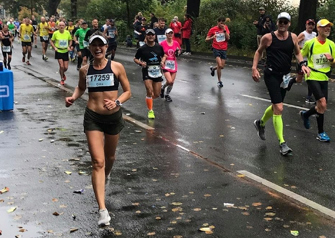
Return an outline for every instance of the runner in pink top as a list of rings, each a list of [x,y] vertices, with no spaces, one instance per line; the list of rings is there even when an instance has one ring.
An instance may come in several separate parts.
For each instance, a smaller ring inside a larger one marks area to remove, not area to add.
[[[170,28],[168,28],[165,33],[166,35],[166,40],[165,40],[161,42],[161,47],[162,45],[166,58],[166,62],[165,60],[163,70],[166,80],[165,84],[163,86],[162,85],[160,97],[163,99],[165,95],[165,100],[168,102],[172,102],[170,95],[169,95],[171,91],[176,77],[177,69],[177,64],[176,57],[181,54],[181,49],[180,45],[177,41],[173,40],[173,30]],[[167,87],[166,94],[165,92],[165,88]]]

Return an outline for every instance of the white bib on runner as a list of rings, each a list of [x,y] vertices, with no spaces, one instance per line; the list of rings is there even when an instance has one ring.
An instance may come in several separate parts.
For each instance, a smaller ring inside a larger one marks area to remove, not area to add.
[[[281,84],[280,85],[281,88],[286,89],[288,86],[291,78],[291,74],[289,73],[285,75],[283,75],[283,80]]]
[[[2,51],[6,53],[10,52],[11,50],[11,46],[2,46]]]
[[[176,64],[175,60],[166,60],[165,63],[165,69],[175,70],[176,68],[176,66],[175,68]]]
[[[105,87],[114,86],[114,74],[112,73],[108,73],[106,74],[98,74],[90,75],[86,76],[86,81],[87,87],[91,87],[89,88],[96,87]]]
[[[31,40],[31,38],[28,34],[24,34],[23,40],[24,39],[26,41]]]
[[[45,41],[49,40],[49,36],[47,35],[42,37],[44,41]]]
[[[83,45],[85,48],[89,46],[89,42],[85,41],[83,41]]]
[[[151,65],[149,66],[148,67],[148,73],[149,77],[153,78],[157,78],[162,77],[161,70],[159,65]]]
[[[143,41],[139,41],[139,45],[140,47],[144,45],[146,43]]]
[[[326,58],[324,54],[314,54],[312,55],[313,65],[314,67],[313,68],[317,70],[325,68],[329,68],[330,67],[330,63],[328,59]]]
[[[165,40],[166,40],[166,35],[157,35],[157,39],[158,43],[160,43]]]
[[[217,42],[221,42],[225,41],[225,34],[223,33],[218,33],[214,34],[216,35],[216,40]]]
[[[68,46],[68,40],[59,40],[59,44],[60,48],[67,48]]]

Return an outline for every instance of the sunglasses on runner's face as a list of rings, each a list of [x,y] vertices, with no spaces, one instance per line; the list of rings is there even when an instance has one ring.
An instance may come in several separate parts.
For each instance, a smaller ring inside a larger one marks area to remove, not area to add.
[[[145,35],[149,36],[155,36],[155,34],[149,33]]]
[[[288,21],[286,20],[279,20],[279,24],[282,24],[287,25],[288,23]]]

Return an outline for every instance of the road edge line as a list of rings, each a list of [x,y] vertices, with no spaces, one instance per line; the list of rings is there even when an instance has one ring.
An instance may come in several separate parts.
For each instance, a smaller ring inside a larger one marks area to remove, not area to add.
[[[316,210],[334,219],[335,219],[335,211],[332,210],[321,205],[306,198],[291,191],[273,183],[254,174],[248,171],[244,170],[238,170],[237,173],[241,174],[252,180],[261,184],[273,190],[290,198]]]

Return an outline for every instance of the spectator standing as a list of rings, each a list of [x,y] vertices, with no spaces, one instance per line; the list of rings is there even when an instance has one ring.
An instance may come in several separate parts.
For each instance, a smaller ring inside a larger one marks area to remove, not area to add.
[[[185,55],[191,55],[190,36],[191,38],[192,30],[192,25],[193,23],[190,15],[189,14],[185,14],[184,17],[185,21],[183,26],[182,27],[182,40],[184,45],[186,49],[186,51],[182,54]]]
[[[182,25],[180,21],[179,21],[177,16],[174,16],[174,17],[171,23],[170,22],[170,27],[173,31],[174,35],[173,36],[173,40],[177,41],[180,44],[178,45],[182,45],[181,31]]]
[[[262,23],[264,19],[265,15],[265,8],[263,7],[259,7],[259,13],[260,15],[257,21],[256,19],[253,23],[257,29],[257,47],[259,47],[260,41],[263,35],[262,36],[262,31],[263,27]],[[261,57],[261,59],[264,63],[265,57],[265,51],[263,51],[263,53]]]

